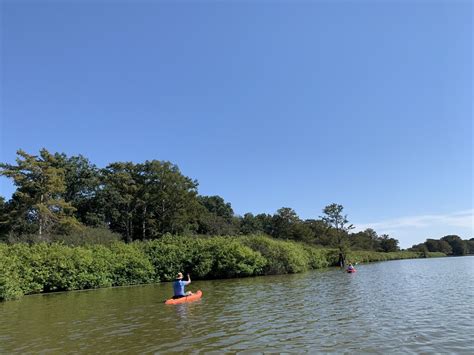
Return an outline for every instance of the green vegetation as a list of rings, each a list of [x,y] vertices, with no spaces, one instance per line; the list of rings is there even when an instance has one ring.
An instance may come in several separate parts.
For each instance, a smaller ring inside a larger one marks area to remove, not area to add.
[[[350,251],[347,256],[348,260],[352,262],[361,263],[381,261],[397,260],[406,259],[410,259],[424,257],[440,257],[447,256],[443,253],[435,252],[422,253],[410,251],[406,251],[390,252],[386,253],[384,252],[362,251]]]
[[[277,239],[298,241],[329,248],[337,248],[344,254],[351,249],[358,249],[389,252],[399,250],[397,240],[386,235],[378,236],[373,229],[351,234],[353,227],[348,221],[342,205],[333,203],[323,208],[323,215],[315,219],[302,220],[292,208],[282,207],[272,215],[263,213],[255,215],[247,213],[242,216],[235,215],[231,205],[219,196],[200,196],[197,190],[198,182],[182,174],[177,166],[169,162],[154,160],[141,163],[123,162],[114,162],[103,168],[98,168],[82,155],[69,157],[60,153],[51,153],[43,148],[38,155],[31,155],[19,149],[16,164],[0,164],[0,174],[11,179],[16,186],[16,190],[9,202],[0,197],[0,241],[12,243],[62,242],[68,245],[80,245],[103,242],[107,244],[119,239],[128,242],[158,239],[167,234],[178,235],[229,235],[240,236],[264,234]]]
[[[462,240],[459,236],[455,235],[448,235],[438,240],[434,239],[428,239],[423,243],[418,244],[413,246],[410,250],[423,253],[430,252],[439,252],[448,255],[457,256],[461,256],[469,254],[474,254],[474,238],[467,240]]]
[[[337,264],[339,249],[322,249],[299,242],[278,240],[263,236],[227,237],[192,237],[167,235],[160,239],[133,243],[114,242],[108,246],[100,245],[68,246],[56,243],[49,244],[44,242],[32,244],[19,243],[10,245],[0,242],[0,300],[14,299],[26,294],[140,284],[172,280],[177,271],[183,270],[190,273],[197,279],[229,278],[275,274],[296,273]],[[424,253],[407,252],[383,253],[379,252],[359,251],[348,253],[351,262],[364,262],[421,257]]]
[[[172,279],[177,271],[191,272],[198,279],[241,277],[260,275],[295,273],[335,265],[343,259],[353,262],[366,262],[407,258],[439,256],[445,254],[462,255],[473,250],[474,240],[462,241],[458,236],[447,236],[438,241],[430,240],[408,252],[399,252],[398,240],[369,229],[354,233],[342,206],[334,203],[323,208],[322,215],[315,219],[302,220],[292,208],[282,207],[272,215],[247,213],[242,216],[235,215],[231,205],[219,196],[202,196],[197,193],[198,182],[182,174],[177,166],[167,161],[152,160],[141,163],[115,162],[99,169],[82,155],[70,157],[42,149],[37,156],[18,150],[16,164],[0,163],[0,175],[12,179],[17,189],[10,200],[0,197],[0,299],[13,299],[25,294],[140,284]]]

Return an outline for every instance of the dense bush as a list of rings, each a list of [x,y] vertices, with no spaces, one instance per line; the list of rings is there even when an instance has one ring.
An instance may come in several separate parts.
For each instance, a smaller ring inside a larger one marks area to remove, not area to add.
[[[310,265],[310,256],[303,244],[299,244],[295,242],[272,239],[264,236],[250,236],[239,239],[243,244],[260,253],[267,261],[264,267],[264,274],[281,274],[302,272],[308,270]]]
[[[225,238],[220,237],[216,238],[208,239],[205,250],[212,258],[212,266],[208,275],[212,278],[239,277],[258,275],[262,273],[264,267],[267,263],[267,261],[261,254],[242,244],[235,239]]]
[[[48,234],[40,236],[37,234],[26,234],[18,235],[14,233],[10,233],[7,237],[7,242],[11,244],[22,243],[34,244],[43,242],[52,243],[60,243],[71,246],[81,246],[98,244],[103,245],[110,245],[122,239],[121,235],[113,232],[106,228],[83,227],[80,229],[67,234],[63,234],[59,235],[55,234]]]
[[[121,242],[117,242],[111,246],[111,270],[113,285],[117,286],[148,283],[158,281],[153,265],[143,252],[141,250],[139,243],[126,244]]]
[[[10,254],[9,249],[5,244],[0,243],[0,300],[4,299],[5,300],[14,299],[19,297],[24,294],[21,288],[21,284],[18,267],[17,268],[18,264],[15,256]]]
[[[382,261],[408,259],[428,257],[436,257],[447,256],[443,253],[437,252],[429,252],[423,253],[407,251],[391,252],[384,252],[362,251],[350,251],[347,256],[347,261],[360,263]]]
[[[303,246],[308,254],[308,258],[309,268],[312,269],[316,269],[325,268],[332,265],[335,265],[335,263],[331,264],[329,259],[327,256],[327,250],[324,249],[311,247],[306,245],[307,246]]]
[[[228,237],[214,237],[208,238],[186,237],[176,237],[166,236],[159,240],[141,243],[142,249],[153,265],[157,274],[163,280],[172,280],[179,270],[192,273],[194,278],[201,279],[239,277],[257,275],[262,274],[266,260],[260,253],[256,252],[242,244],[236,238]]]
[[[180,245],[163,242],[162,240],[155,240],[153,241],[149,241],[142,244],[142,250],[143,252],[151,263],[156,273],[162,280],[167,281],[173,280],[178,270],[186,270],[185,266],[189,258],[185,249]]]
[[[263,236],[225,237],[177,237],[168,235],[157,240],[130,243],[116,242],[106,246],[102,245],[69,246],[56,243],[38,243],[30,245],[23,243],[9,245],[0,243],[0,300],[13,299],[25,294],[139,284],[172,280],[179,271],[192,274],[193,278],[202,279],[239,277],[274,274],[296,273],[314,269],[337,265],[339,252],[335,249],[321,249],[302,243],[274,239]],[[363,262],[422,257],[440,256],[445,254],[439,253],[398,252],[385,253],[365,251],[354,251],[347,254],[347,262]]]

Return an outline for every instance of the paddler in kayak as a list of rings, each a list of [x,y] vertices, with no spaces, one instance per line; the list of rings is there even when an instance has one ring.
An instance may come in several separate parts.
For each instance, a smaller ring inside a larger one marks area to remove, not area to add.
[[[347,271],[350,272],[355,271],[355,269],[353,265],[351,264],[353,263],[349,263],[348,268],[347,266]]]
[[[188,281],[183,281],[183,275],[180,271],[177,275],[176,279],[173,283],[173,287],[174,293],[173,299],[177,299],[191,295],[192,295],[192,292],[188,291],[189,292],[185,292],[185,286],[189,285],[191,282],[190,276],[191,275],[187,274]]]

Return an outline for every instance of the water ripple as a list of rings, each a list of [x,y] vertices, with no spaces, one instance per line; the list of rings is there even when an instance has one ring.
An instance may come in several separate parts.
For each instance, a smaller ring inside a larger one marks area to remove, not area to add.
[[[326,352],[384,353],[473,353],[474,347],[471,338],[473,333],[474,257],[397,261],[359,266],[357,274],[348,274],[335,269],[292,275],[198,282],[193,282],[193,289],[204,289],[204,297],[198,302],[167,307],[162,302],[171,292],[171,284],[120,288],[24,297],[21,301],[0,303],[0,353],[49,352],[94,353],[237,353],[274,352],[303,353]]]

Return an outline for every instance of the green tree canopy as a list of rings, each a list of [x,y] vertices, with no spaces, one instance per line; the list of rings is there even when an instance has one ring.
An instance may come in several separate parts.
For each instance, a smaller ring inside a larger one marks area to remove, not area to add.
[[[355,249],[364,250],[372,250],[377,251],[381,249],[380,242],[377,232],[373,229],[369,228],[361,232],[355,233],[350,235],[351,248]]]
[[[334,235],[333,241],[334,239],[333,245],[338,248],[341,252],[345,253],[349,247],[348,232],[354,228],[354,226],[348,222],[347,214],[343,214],[344,206],[334,203],[326,206],[323,210],[324,215],[320,217],[332,230],[328,233]]]
[[[390,238],[388,234],[384,234],[379,237],[381,251],[386,252],[392,252],[399,251],[398,240],[394,239],[395,238]]]
[[[121,233],[125,236],[128,241],[135,239],[155,238],[166,233],[176,234],[189,232],[197,228],[198,211],[197,190],[197,182],[181,174],[177,166],[167,162],[154,160],[139,164],[128,162],[120,162],[111,164],[102,170],[103,182],[103,188],[99,196],[107,220],[112,230]]]
[[[264,233],[264,228],[263,223],[261,219],[259,219],[251,213],[247,213],[241,218],[240,227],[240,233],[246,235]]]
[[[276,238],[289,239],[304,241],[308,241],[311,239],[312,235],[311,229],[306,225],[303,222],[298,216],[296,212],[292,209],[287,207],[283,207],[278,210],[272,217],[272,236]]]
[[[197,196],[198,201],[201,206],[199,210],[199,221],[198,234],[216,235],[233,235],[238,234],[240,226],[240,219],[234,216],[234,212],[230,203],[226,203],[222,197],[218,196]]]
[[[468,251],[468,248],[466,244],[459,236],[455,235],[448,235],[441,238],[441,240],[446,242],[451,246],[452,250],[452,254],[457,256],[466,255]]]
[[[63,197],[66,189],[64,175],[64,169],[58,167],[56,158],[45,149],[41,149],[39,156],[31,155],[19,149],[17,153],[16,165],[0,163],[0,174],[12,179],[17,188],[12,199],[10,216],[13,227],[25,232],[25,228],[37,232],[40,236],[46,233],[66,233],[71,230],[76,230],[80,228],[80,224],[73,215],[75,209],[71,204],[65,201]]]
[[[99,203],[97,200],[97,195],[100,189],[102,188],[100,170],[86,158],[81,155],[69,157],[62,153],[57,153],[54,155],[56,162],[56,166],[64,170],[65,186],[65,190],[63,195],[65,201],[71,203],[76,210],[75,215],[83,224],[96,227],[105,225],[105,220],[104,215],[100,211]]]

